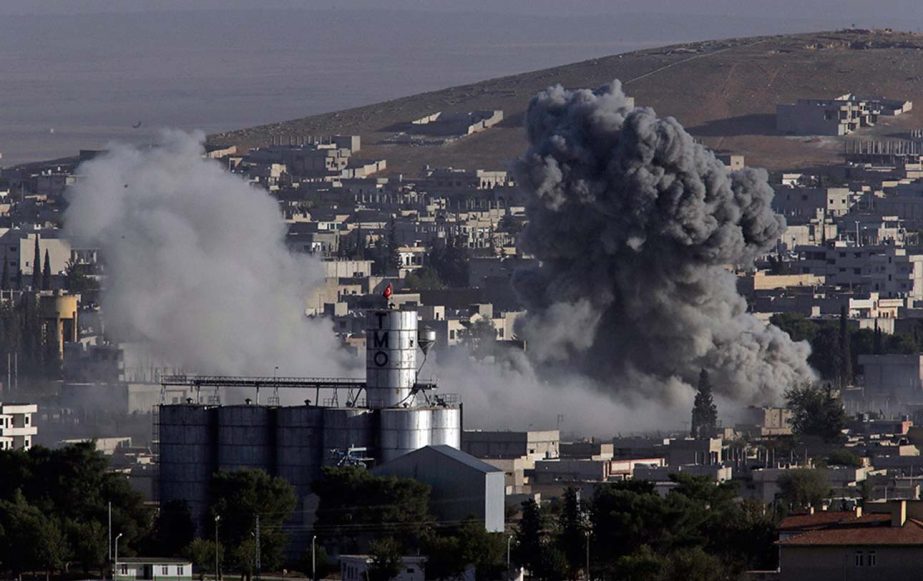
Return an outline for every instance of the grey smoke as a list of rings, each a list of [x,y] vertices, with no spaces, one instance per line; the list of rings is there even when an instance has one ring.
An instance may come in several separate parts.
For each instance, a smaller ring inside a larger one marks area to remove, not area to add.
[[[652,109],[632,107],[617,81],[596,91],[549,88],[532,99],[525,119],[530,147],[515,165],[518,182],[529,196],[528,221],[521,247],[541,260],[541,267],[517,273],[514,284],[530,311],[521,331],[535,360],[585,372],[616,394],[632,393],[676,403],[684,397],[677,384],[689,386],[703,367],[711,372],[717,393],[746,404],[774,401],[787,386],[812,378],[806,343],[794,343],[784,332],[751,316],[728,266],[745,266],[774,246],[785,222],[769,208],[773,194],[763,170],[731,171],[691,137],[674,118],[658,118]]]
[[[284,247],[285,227],[275,200],[204,156],[203,135],[164,131],[159,143],[148,150],[114,144],[105,155],[80,165],[78,184],[69,192],[69,205],[64,218],[66,231],[76,245],[99,248],[108,274],[101,306],[108,333],[121,340],[138,341],[157,359],[191,373],[271,375],[278,365],[280,375],[342,375],[347,371],[331,325],[323,319],[311,320],[304,315],[307,294],[324,276],[317,259],[291,253]]]

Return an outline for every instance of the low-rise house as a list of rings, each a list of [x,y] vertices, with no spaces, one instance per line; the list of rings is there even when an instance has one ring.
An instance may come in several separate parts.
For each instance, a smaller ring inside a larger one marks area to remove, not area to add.
[[[819,513],[791,516],[783,520],[779,528],[780,565],[778,578],[783,581],[870,580],[915,579],[923,577],[923,521],[919,520],[923,513],[921,503],[901,500],[881,503],[866,503],[865,512],[860,507],[854,512]]]
[[[193,577],[192,562],[184,559],[130,557],[132,558],[119,558],[113,566],[113,577],[115,581],[129,581],[140,580],[151,581],[161,579],[173,581],[191,581]]]

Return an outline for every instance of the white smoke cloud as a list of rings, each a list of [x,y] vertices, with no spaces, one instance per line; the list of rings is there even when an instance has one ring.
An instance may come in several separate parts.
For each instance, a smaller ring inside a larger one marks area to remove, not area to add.
[[[306,296],[324,275],[317,259],[290,253],[283,244],[286,231],[277,204],[269,195],[224,170],[220,163],[203,158],[203,135],[169,131],[150,150],[115,144],[103,155],[78,167],[79,181],[69,194],[69,206],[64,217],[66,233],[77,245],[100,248],[107,276],[101,305],[109,334],[120,340],[138,341],[147,346],[155,357],[192,373],[271,375],[277,365],[280,375],[345,375],[347,364],[328,321],[304,317]]]
[[[657,379],[657,389],[664,389],[663,382],[669,383],[668,391],[674,395],[668,403],[641,395],[653,391],[655,386],[641,384],[654,382],[649,376],[639,374],[619,379],[630,383],[610,392],[588,377],[566,372],[555,376],[537,371],[522,353],[505,353],[496,360],[475,361],[458,352],[447,354],[436,352],[435,370],[438,375],[440,392],[460,394],[464,407],[465,429],[553,429],[560,424],[562,433],[605,438],[620,434],[688,429],[694,391],[677,378]]]

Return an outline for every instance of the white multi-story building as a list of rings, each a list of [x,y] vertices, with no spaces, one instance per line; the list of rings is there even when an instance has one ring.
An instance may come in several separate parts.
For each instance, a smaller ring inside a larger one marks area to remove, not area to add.
[[[909,254],[906,249],[888,245],[878,246],[857,246],[839,241],[832,245],[796,247],[802,258],[798,264],[802,274],[810,274],[824,277],[828,285],[878,293],[881,298],[893,298],[906,297],[923,300],[923,254]]]
[[[37,434],[37,428],[33,421],[33,417],[37,412],[37,405],[25,403],[0,403],[0,450],[10,450],[17,449],[28,450],[32,445],[34,439]]]

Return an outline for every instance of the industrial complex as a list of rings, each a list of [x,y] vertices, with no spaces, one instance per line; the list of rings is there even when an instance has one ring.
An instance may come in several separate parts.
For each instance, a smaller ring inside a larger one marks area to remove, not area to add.
[[[176,499],[187,502],[200,527],[208,505],[209,484],[215,470],[260,469],[283,478],[293,485],[301,505],[311,493],[311,483],[321,477],[321,467],[354,463],[380,465],[426,446],[461,448],[462,407],[456,396],[435,393],[435,383],[419,381],[419,372],[435,339],[433,331],[419,328],[417,311],[389,309],[368,311],[366,339],[366,380],[338,379],[200,377],[165,377],[163,389],[193,389],[195,395],[182,403],[159,406],[159,493],[162,504]],[[279,390],[298,389],[315,397],[302,405],[280,406]],[[259,390],[271,390],[272,395],[262,402]],[[502,489],[501,485],[499,513],[502,522]],[[239,403],[234,398],[247,398]]]

